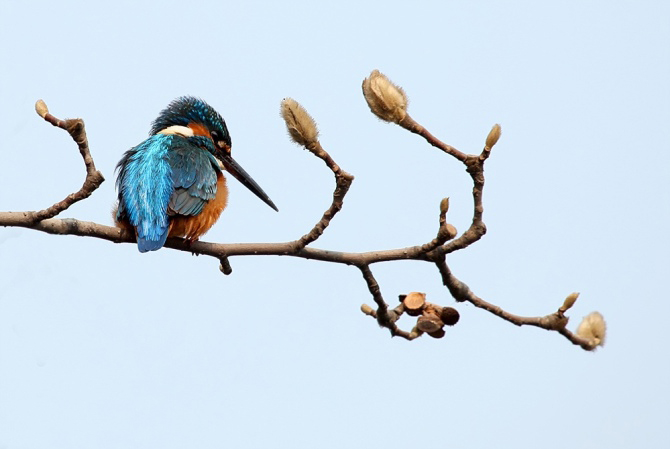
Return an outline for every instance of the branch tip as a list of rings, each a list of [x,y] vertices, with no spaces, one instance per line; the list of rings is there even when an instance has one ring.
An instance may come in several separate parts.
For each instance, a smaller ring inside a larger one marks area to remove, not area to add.
[[[232,268],[229,261],[228,257],[219,257],[220,263],[219,269],[224,275],[228,275],[232,274]]]
[[[40,117],[45,118],[46,116],[49,112],[48,108],[45,102],[41,99],[39,99],[35,104],[35,109],[37,113]]]

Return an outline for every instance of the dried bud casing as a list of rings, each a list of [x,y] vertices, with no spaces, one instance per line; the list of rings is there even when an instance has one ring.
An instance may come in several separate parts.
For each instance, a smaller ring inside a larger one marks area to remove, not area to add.
[[[441,320],[443,321],[445,325],[452,326],[456,324],[460,320],[460,316],[459,312],[455,309],[451,307],[443,307],[441,311],[440,316]]]
[[[417,323],[417,328],[422,331],[427,333],[431,333],[436,332],[443,327],[443,324],[439,318],[437,318],[431,314],[423,315],[418,318]]]
[[[49,113],[48,108],[44,101],[41,99],[36,102],[35,107],[36,112],[43,118]]]
[[[501,127],[499,124],[495,124],[492,128],[488,135],[486,139],[486,147],[490,149],[497,143],[501,135]]]
[[[442,328],[439,329],[433,332],[430,332],[427,334],[433,338],[439,339],[444,337],[446,333],[444,329]]]
[[[318,140],[318,130],[315,121],[299,103],[290,98],[285,98],[281,103],[281,115],[285,122],[289,133],[293,141],[305,147]]]
[[[606,331],[606,324],[604,318],[599,312],[595,311],[584,317],[577,330],[577,335],[581,337],[589,340],[596,346],[603,346],[605,341]]]
[[[385,121],[398,123],[405,118],[407,109],[408,99],[403,89],[393,83],[384,75],[377,70],[373,70],[368,78],[364,80],[362,85],[363,93],[370,109],[377,117]]]
[[[427,295],[424,293],[416,292],[412,292],[405,296],[402,302],[404,306],[406,313],[411,316],[416,316],[420,315],[426,303],[425,299]]]

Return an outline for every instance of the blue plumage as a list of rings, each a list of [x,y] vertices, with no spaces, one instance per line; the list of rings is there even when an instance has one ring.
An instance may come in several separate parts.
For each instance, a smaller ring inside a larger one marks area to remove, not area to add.
[[[131,225],[136,228],[139,252],[144,252],[157,249],[163,246],[168,234],[168,227],[167,206],[174,189],[171,179],[172,170],[168,161],[168,151],[173,142],[175,136],[163,135],[159,134],[151,137],[136,147],[128,151],[119,164],[119,175],[117,179],[117,186],[120,200],[117,212],[117,219],[127,218]]]
[[[168,155],[169,164],[172,169],[172,182],[175,189],[169,203],[168,214],[172,215],[176,213],[187,216],[199,214],[208,200],[212,200],[216,194],[217,173],[221,172],[216,159],[210,152],[200,150],[196,151],[189,145],[184,146],[176,145]]]
[[[188,139],[177,135],[156,134],[127,152],[118,165],[117,189],[119,193],[119,207],[117,211],[117,220],[127,219],[136,230],[139,252],[158,250],[165,244],[169,229],[169,217],[176,214],[185,215],[196,215],[200,213],[207,202],[215,197],[217,190],[217,172],[221,173],[216,158],[209,152],[197,146],[197,142],[214,150],[212,143],[203,138]]]
[[[137,146],[126,152],[117,166],[118,176],[116,183],[119,201],[115,218],[118,225],[135,231],[139,252],[145,252],[160,249],[169,237],[185,237],[190,241],[196,240],[214,224],[227,203],[227,191],[222,171],[222,166],[276,211],[276,207],[262,190],[231,156],[231,140],[224,120],[214,109],[202,100],[192,97],[180,97],[168,105],[153,123],[149,138]]]

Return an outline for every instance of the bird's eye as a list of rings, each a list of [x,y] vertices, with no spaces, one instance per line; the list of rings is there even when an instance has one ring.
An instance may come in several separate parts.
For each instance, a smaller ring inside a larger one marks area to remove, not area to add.
[[[212,131],[211,134],[212,139],[216,142],[219,138],[219,133],[216,131]]]

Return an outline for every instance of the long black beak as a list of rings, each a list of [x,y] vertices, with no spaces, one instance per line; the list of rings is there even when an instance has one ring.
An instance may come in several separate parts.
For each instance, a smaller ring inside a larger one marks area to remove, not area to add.
[[[220,156],[226,170],[264,202],[277,212],[278,209],[269,197],[257,183],[253,179],[229,154],[224,153]]]

